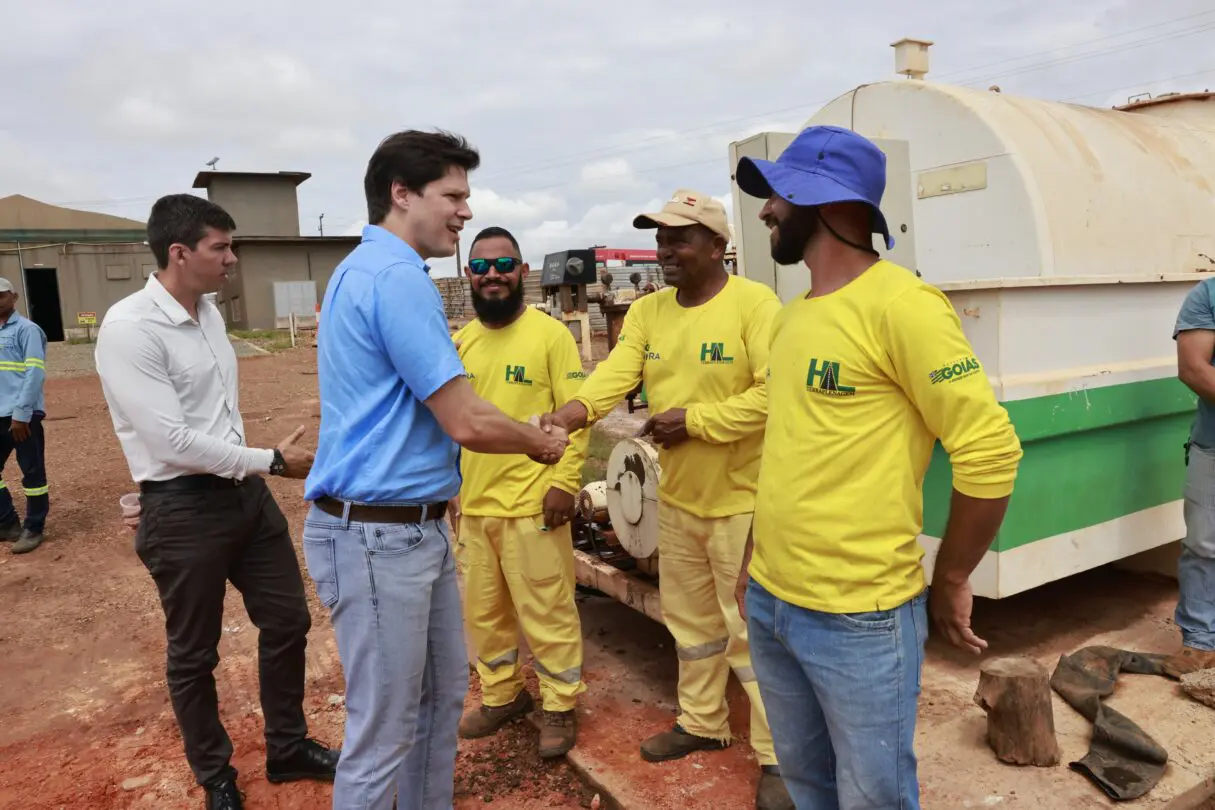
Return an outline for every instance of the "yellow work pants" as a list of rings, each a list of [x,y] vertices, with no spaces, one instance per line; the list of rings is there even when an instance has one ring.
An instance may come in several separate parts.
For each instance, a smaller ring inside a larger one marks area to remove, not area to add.
[[[674,638],[679,662],[678,698],[681,709],[680,726],[690,734],[725,741],[731,738],[725,694],[730,669],[734,670],[749,699],[751,708],[751,744],[761,765],[776,764],[773,742],[751,662],[746,624],[740,616],[734,594],[752,517],[751,513],[715,519],[701,518],[662,502],[659,506],[659,565],[661,606],[665,623]]]
[[[580,618],[574,601],[575,577],[572,541],[569,524],[542,533],[543,517],[503,518],[464,515],[460,519],[455,551],[464,580],[465,620],[477,653],[476,667],[482,684],[483,704],[490,707],[509,705],[524,687],[518,643],[521,630],[533,655],[544,710],[561,712],[575,708],[576,696],[587,690],[582,680],[582,640]]]

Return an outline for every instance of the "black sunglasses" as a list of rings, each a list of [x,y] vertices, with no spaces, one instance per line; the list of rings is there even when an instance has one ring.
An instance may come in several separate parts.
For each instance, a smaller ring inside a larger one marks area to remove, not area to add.
[[[511,272],[523,263],[521,259],[517,259],[512,257],[501,257],[493,259],[478,258],[469,260],[469,268],[474,274],[481,275],[487,274],[491,268],[495,269],[500,274],[506,274]]]

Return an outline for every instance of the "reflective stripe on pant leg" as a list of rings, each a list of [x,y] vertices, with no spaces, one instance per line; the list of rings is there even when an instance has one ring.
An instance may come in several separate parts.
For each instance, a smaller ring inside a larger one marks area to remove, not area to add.
[[[714,579],[706,548],[712,523],[662,502],[659,507],[659,587],[664,620],[675,641],[679,664],[678,698],[681,710],[679,724],[690,734],[724,741],[731,740],[725,694],[729,673],[726,657],[729,636],[716,595]]]
[[[537,516],[505,520],[501,550],[503,571],[523,634],[533,654],[543,709],[562,712],[574,709],[578,695],[587,691],[582,679],[583,648],[580,618],[576,606],[572,540],[569,524],[542,533],[543,520]]]
[[[482,685],[482,703],[490,707],[503,706],[511,703],[524,687],[518,648],[518,623],[502,568],[501,551],[505,520],[500,518],[465,515],[461,516],[461,526],[456,544],[456,556],[464,578],[464,608],[466,625],[477,654],[476,668]]]
[[[761,765],[777,765],[777,759],[766,713],[752,664],[746,624],[739,613],[735,593],[747,536],[752,522],[752,513],[713,520],[707,549],[714,576],[718,605],[729,633],[729,640],[725,655],[727,662],[736,675],[748,697],[750,705],[750,742]]]

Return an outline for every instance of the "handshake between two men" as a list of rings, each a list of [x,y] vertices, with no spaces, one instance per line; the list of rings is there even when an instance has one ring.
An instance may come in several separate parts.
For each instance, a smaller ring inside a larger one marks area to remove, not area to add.
[[[585,427],[588,420],[587,410],[583,404],[577,401],[571,401],[556,411],[532,418],[529,423],[538,427],[553,440],[546,452],[528,456],[540,463],[553,464],[560,460],[570,434]],[[689,439],[686,421],[686,409],[674,408],[650,417],[639,432],[638,436],[648,436],[657,444],[668,450]]]
[[[528,455],[533,461],[544,464],[555,464],[560,461],[569,443],[569,436],[587,426],[588,414],[586,407],[580,401],[572,400],[554,412],[532,417],[528,423],[540,429],[544,437],[540,442],[546,446]],[[688,440],[685,409],[672,409],[649,418],[638,434],[650,438],[666,450]],[[575,504],[575,496],[553,486],[545,496],[543,506],[545,526],[550,529],[558,527],[572,520]]]
[[[569,435],[586,427],[588,419],[586,407],[578,401],[570,401],[556,411],[531,418],[530,423],[538,427],[551,441],[553,449],[560,445],[560,449],[554,457],[528,454],[531,459],[540,463],[553,464],[559,461],[569,443]]]

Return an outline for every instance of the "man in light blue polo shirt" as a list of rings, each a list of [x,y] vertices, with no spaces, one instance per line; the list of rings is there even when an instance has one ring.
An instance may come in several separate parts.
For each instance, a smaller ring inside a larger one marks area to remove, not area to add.
[[[556,427],[551,433],[510,418],[474,393],[450,336],[440,293],[429,277],[426,259],[453,255],[461,228],[470,219],[468,173],[479,166],[479,155],[461,137],[407,130],[384,139],[370,160],[364,181],[369,222],[360,245],[336,268],[325,293],[318,348],[321,421],[319,444],[304,496],[313,503],[305,523],[303,552],[320,601],[330,609],[346,681],[347,729],[334,787],[333,809],[390,810],[395,800],[399,810],[433,810],[452,807],[457,733],[469,675],[454,560],[443,518],[449,501],[459,492],[458,446],[482,453],[524,454],[549,465],[561,459],[569,438]]]

